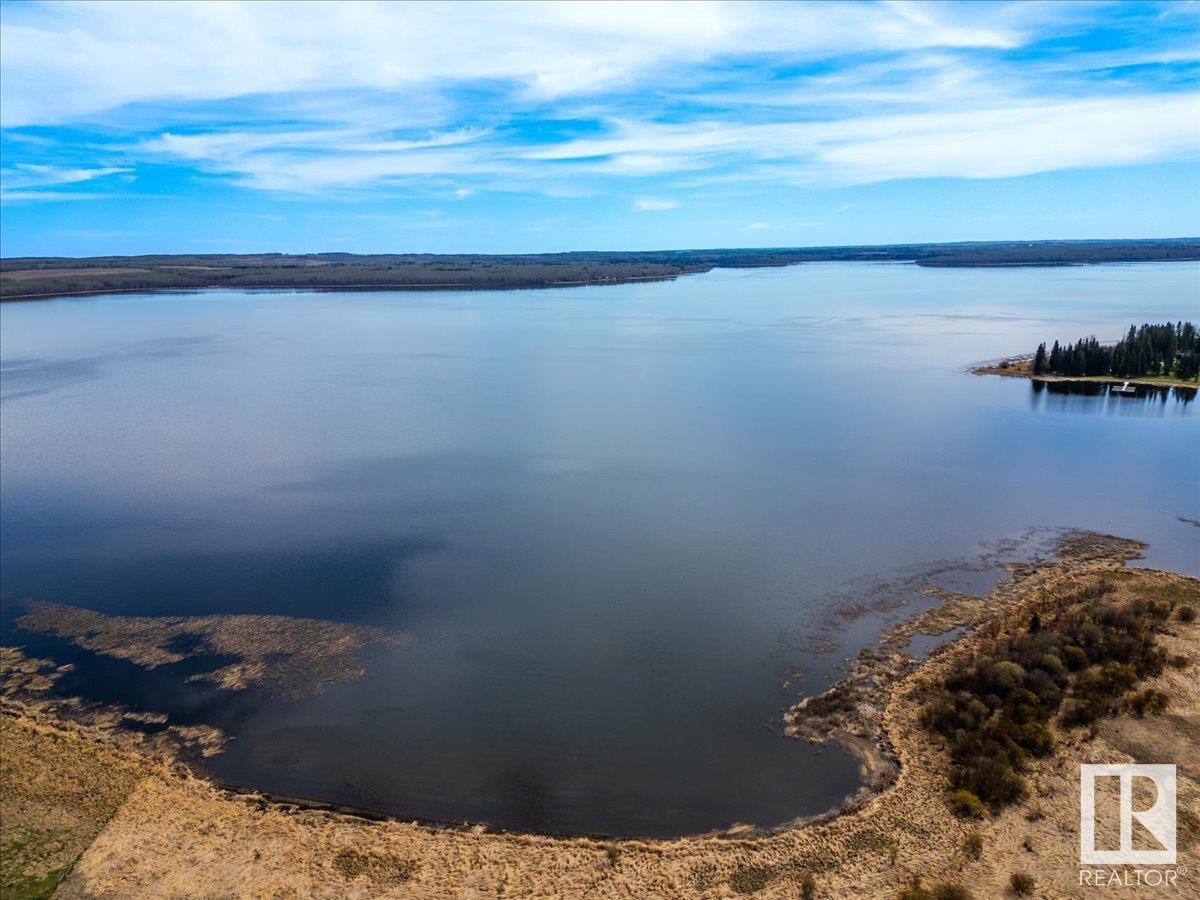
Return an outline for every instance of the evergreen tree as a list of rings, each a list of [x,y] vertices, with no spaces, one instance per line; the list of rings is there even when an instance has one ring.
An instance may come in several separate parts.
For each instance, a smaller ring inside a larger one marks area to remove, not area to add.
[[[1033,374],[1038,375],[1045,374],[1047,367],[1047,356],[1045,342],[1038,345],[1033,364]]]

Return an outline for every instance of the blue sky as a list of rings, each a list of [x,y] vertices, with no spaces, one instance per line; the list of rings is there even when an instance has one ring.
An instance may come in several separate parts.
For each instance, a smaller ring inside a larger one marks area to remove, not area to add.
[[[1200,3],[605,3],[535,4],[4,2],[0,32],[0,251],[4,256],[184,252],[511,252],[735,246],[786,246],[1000,239],[1153,237],[1200,234]]]

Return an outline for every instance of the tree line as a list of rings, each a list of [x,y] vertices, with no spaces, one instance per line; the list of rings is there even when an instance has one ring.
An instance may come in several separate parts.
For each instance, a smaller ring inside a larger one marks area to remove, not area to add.
[[[1050,266],[1092,263],[1200,259],[1200,238],[1166,240],[1007,242],[794,248],[737,248],[658,251],[607,251],[503,255],[461,254],[227,254],[114,256],[85,258],[27,257],[0,259],[0,300],[78,293],[217,288],[278,288],[285,289],[358,288],[378,290],[427,289],[450,286],[477,289],[523,288],[668,278],[720,268],[777,267],[807,262],[890,261],[937,267]]]
[[[1111,376],[1129,378],[1152,376],[1173,377],[1183,380],[1195,380],[1200,372],[1200,336],[1195,325],[1189,321],[1176,323],[1131,325],[1127,334],[1113,345],[1102,345],[1094,335],[1061,345],[1056,339],[1050,350],[1044,342],[1037,347],[1032,366],[1033,375],[1050,374],[1068,376]]]

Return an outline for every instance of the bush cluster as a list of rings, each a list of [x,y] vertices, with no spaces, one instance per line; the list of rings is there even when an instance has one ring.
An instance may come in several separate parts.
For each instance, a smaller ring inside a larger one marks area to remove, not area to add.
[[[1101,582],[1066,599],[1063,612],[1047,623],[1035,614],[1021,633],[997,639],[985,654],[958,664],[927,697],[922,710],[922,725],[946,739],[952,760],[950,806],[963,817],[981,816],[986,806],[995,809],[1019,800],[1027,791],[1022,774],[1030,757],[1046,757],[1055,747],[1049,725],[1056,715],[1064,726],[1084,725],[1121,710],[1123,697],[1143,678],[1162,672],[1168,656],[1157,644],[1157,635],[1173,610],[1170,602],[1139,599],[1120,604],[1106,600],[1113,588]],[[1125,708],[1138,715],[1159,712],[1166,706],[1166,695],[1149,689],[1126,701]]]
[[[1035,879],[1030,875],[1026,873],[1012,873],[1010,876],[1010,889],[1013,894],[1017,896],[1027,896],[1032,894],[1035,884]]]

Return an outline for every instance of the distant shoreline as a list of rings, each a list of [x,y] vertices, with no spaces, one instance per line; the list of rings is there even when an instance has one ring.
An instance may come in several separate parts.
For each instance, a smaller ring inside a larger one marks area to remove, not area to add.
[[[226,290],[246,292],[281,293],[309,292],[314,293],[349,292],[463,291],[536,290],[568,287],[599,286],[646,282],[669,281],[677,279],[679,274],[598,278],[593,280],[553,281],[522,285],[518,284],[501,287],[464,283],[329,285],[302,285],[286,284],[244,287],[222,286],[218,285],[197,287],[154,287],[121,289],[111,288],[40,294],[17,294],[0,296],[0,302],[98,296],[117,294],[197,293],[216,290]],[[703,274],[687,272],[682,274]]]
[[[1081,383],[1120,385],[1127,383],[1132,386],[1157,387],[1169,387],[1195,390],[1200,389],[1200,381],[1188,381],[1171,377],[1143,377],[1127,378],[1109,375],[1087,376],[1067,376],[1051,374],[1033,375],[1032,370],[1033,354],[1026,354],[975,365],[970,368],[971,374],[1021,378],[1032,381],[1046,383]]]
[[[172,254],[76,258],[54,257],[17,257],[0,259],[0,301],[19,301],[125,293],[173,292],[218,289],[242,290],[325,291],[512,290],[661,281],[720,268],[776,268],[807,262],[894,262],[934,268],[1009,268],[1200,261],[1200,237],[1156,240],[1096,241],[990,242],[799,248],[772,248],[488,255],[482,254]]]

